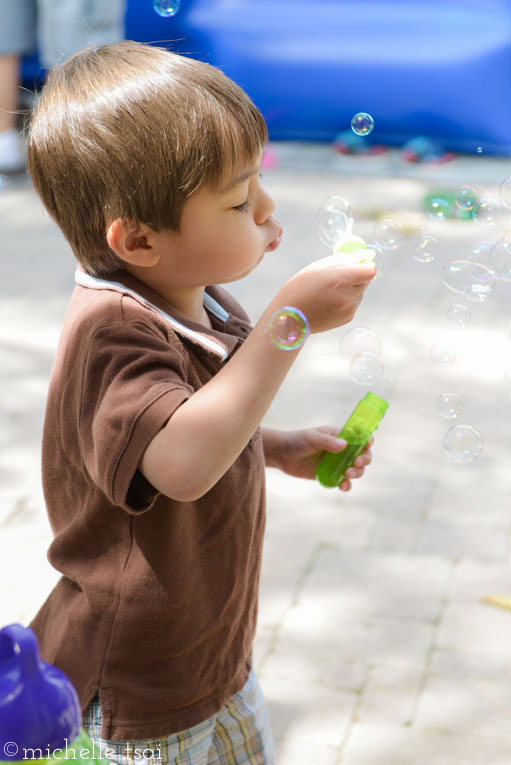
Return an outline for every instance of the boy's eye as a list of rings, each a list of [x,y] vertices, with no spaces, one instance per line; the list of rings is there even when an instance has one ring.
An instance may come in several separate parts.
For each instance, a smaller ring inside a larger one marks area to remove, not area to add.
[[[249,209],[250,204],[248,199],[243,202],[243,203],[239,205],[232,208],[241,212],[245,212]]]

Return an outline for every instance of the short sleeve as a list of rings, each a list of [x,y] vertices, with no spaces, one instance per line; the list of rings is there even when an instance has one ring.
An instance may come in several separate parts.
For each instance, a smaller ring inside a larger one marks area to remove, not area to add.
[[[95,485],[105,494],[110,502],[132,512],[144,511],[152,504],[157,493],[138,470],[138,465],[147,446],[180,405],[192,395],[194,390],[187,380],[185,351],[177,336],[168,337],[151,324],[142,322],[121,322],[97,328],[90,337],[81,372],[81,387],[79,423],[80,450],[86,471]]]

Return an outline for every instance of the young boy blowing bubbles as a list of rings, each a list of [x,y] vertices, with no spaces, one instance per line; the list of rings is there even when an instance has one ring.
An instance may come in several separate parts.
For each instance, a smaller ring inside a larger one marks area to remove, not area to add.
[[[47,557],[63,575],[32,623],[45,658],[71,676],[85,710],[85,726],[97,742],[108,741],[109,757],[126,763],[135,740],[140,762],[152,754],[173,763],[273,763],[274,757],[263,697],[251,666],[265,511],[264,464],[312,480],[323,452],[344,449],[333,425],[283,433],[258,426],[299,352],[278,350],[264,332],[272,313],[288,305],[301,308],[315,334],[349,323],[374,273],[374,264],[338,267],[331,257],[316,261],[293,276],[278,292],[253,329],[239,304],[218,284],[243,278],[279,245],[282,232],[272,200],[260,185],[259,168],[267,134],[265,122],[246,94],[216,68],[155,47],[124,42],[81,51],[51,73],[34,111],[29,133],[29,168],[37,193],[67,238],[79,262],[75,288],[66,317],[49,390],[43,440],[43,483],[54,539]],[[370,461],[368,449],[340,487],[345,491]]]

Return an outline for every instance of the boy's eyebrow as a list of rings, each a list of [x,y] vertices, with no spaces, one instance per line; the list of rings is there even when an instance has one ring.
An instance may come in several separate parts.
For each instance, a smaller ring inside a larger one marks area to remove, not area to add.
[[[243,182],[259,171],[259,166],[254,166],[244,170],[230,179],[226,186],[221,189],[221,193],[225,193]]]

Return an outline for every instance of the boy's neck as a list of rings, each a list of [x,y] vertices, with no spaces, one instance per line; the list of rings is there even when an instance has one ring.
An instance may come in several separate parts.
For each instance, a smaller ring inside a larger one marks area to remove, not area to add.
[[[156,292],[187,318],[193,321],[212,329],[211,321],[203,305],[205,287],[199,287],[181,288],[175,289],[168,285],[158,278],[153,278],[153,275],[148,268],[139,268],[127,265],[125,269]]]

